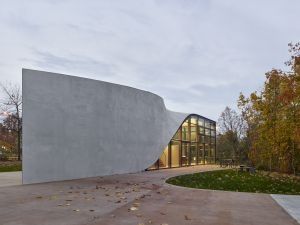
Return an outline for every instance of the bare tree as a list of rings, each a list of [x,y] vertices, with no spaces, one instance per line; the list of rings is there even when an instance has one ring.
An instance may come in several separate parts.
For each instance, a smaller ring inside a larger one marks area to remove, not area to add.
[[[4,121],[11,127],[7,127],[16,132],[17,136],[17,144],[18,160],[21,160],[21,146],[22,124],[22,98],[21,89],[19,85],[10,83],[5,83],[7,84],[0,83],[0,89],[3,95],[3,96],[0,100],[0,114],[5,117],[6,117]]]
[[[224,111],[221,114],[218,121],[219,130],[219,134],[218,136],[220,140],[221,136],[223,138],[223,142],[225,141],[229,147],[230,145],[232,149],[233,158],[238,158],[240,162],[241,160],[241,150],[240,145],[243,134],[244,126],[242,118],[236,111],[228,107],[226,107]]]

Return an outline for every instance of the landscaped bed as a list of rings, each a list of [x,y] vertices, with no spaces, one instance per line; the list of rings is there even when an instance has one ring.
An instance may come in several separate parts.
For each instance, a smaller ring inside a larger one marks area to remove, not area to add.
[[[22,169],[22,165],[21,161],[0,161],[0,172],[4,172],[21,171]]]
[[[212,171],[192,174],[179,176],[168,179],[167,183],[180,186],[202,189],[224,190],[228,191],[247,192],[263,193],[276,194],[287,194],[300,195],[300,178],[292,176],[275,173],[261,172],[261,171],[251,174],[248,172],[238,172],[234,170],[220,170],[218,171]]]

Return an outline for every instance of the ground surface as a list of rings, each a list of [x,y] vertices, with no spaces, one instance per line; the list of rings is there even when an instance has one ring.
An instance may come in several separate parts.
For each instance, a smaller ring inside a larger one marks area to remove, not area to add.
[[[204,173],[198,173],[185,175],[171,178],[167,180],[167,183],[187,187],[197,188],[202,189],[225,190],[229,191],[248,192],[260,193],[279,194],[300,195],[300,179],[296,177],[270,173],[263,172],[259,172],[252,174],[248,172],[239,172],[233,168],[232,170],[228,170],[212,171]]]
[[[166,178],[182,174],[218,169],[210,166],[198,166],[194,167],[155,171],[132,174],[92,178],[69,181],[29,185],[23,185],[0,188],[0,225],[22,225],[27,224],[50,225],[73,225],[78,224],[91,225],[122,224],[126,225],[151,224],[167,224],[172,225],[197,224],[214,225],[240,224],[287,225],[298,223],[291,217],[267,194],[242,193],[193,189],[174,186],[165,183]]]
[[[276,201],[276,202],[284,208],[294,219],[298,221],[299,225],[300,223],[300,196],[288,195],[272,195],[272,196]]]
[[[0,161],[0,172],[6,172],[17,171],[21,171],[22,169],[22,165],[21,161]]]
[[[22,183],[22,172],[1,172],[0,175],[0,187],[10,186],[17,185],[21,185]],[[1,222],[1,217],[0,220]],[[1,192],[1,188],[0,190]]]

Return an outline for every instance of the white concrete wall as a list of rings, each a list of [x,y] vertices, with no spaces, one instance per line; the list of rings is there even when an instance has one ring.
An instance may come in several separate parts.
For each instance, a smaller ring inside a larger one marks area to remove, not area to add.
[[[162,98],[152,93],[133,88],[105,82],[59,74],[33,70],[23,69],[23,184],[62,180],[141,171],[147,168],[155,162],[178,128],[188,115],[169,111],[166,109]]]

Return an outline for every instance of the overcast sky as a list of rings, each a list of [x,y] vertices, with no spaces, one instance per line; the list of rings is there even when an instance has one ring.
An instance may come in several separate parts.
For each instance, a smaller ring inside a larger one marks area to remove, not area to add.
[[[150,91],[163,97],[167,108],[177,111],[197,113],[213,119],[217,118],[226,105],[234,107],[240,91],[247,93],[259,89],[264,81],[264,73],[273,68],[280,68],[288,58],[287,43],[300,41],[300,0],[225,0],[85,0],[29,0],[1,0],[0,13],[0,81],[9,81],[21,83],[21,67],[63,73],[123,84]]]

